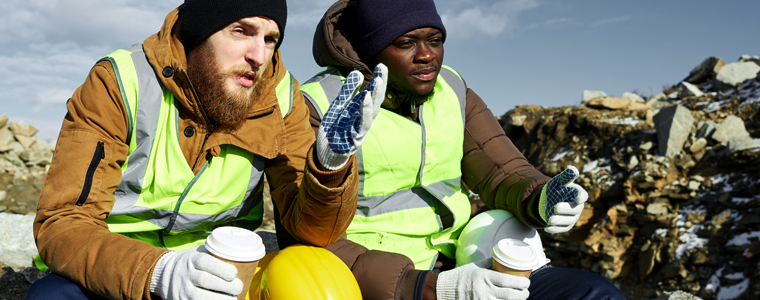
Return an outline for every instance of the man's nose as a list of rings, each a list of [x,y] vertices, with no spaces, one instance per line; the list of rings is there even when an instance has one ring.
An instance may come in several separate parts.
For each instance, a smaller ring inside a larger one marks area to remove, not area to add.
[[[245,58],[248,63],[255,67],[259,67],[265,64],[267,59],[266,54],[267,53],[266,44],[263,38],[255,37],[250,40],[250,41],[246,50]]]
[[[414,57],[415,61],[415,62],[422,63],[428,63],[433,60],[436,56],[435,53],[433,53],[428,45],[423,44],[419,47],[418,47]]]

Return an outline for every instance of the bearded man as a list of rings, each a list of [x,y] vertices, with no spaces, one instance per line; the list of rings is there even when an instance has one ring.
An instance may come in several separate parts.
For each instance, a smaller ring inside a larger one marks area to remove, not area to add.
[[[329,245],[335,241],[351,220],[326,224],[314,219],[325,212],[324,202],[347,206],[356,205],[357,173],[353,155],[373,121],[384,93],[387,69],[380,65],[376,77],[362,93],[353,93],[362,81],[347,84],[346,93],[331,108],[334,114],[323,122],[327,135],[316,142],[308,121],[309,114],[296,81],[285,68],[278,49],[283,40],[287,11],[285,0],[186,0],[184,4],[168,14],[160,31],[139,44],[116,51],[99,61],[70,99],[51,166],[41,194],[33,231],[40,254],[36,260],[38,267],[53,272],[33,284],[26,299],[152,299],[235,299],[243,288],[235,267],[203,252],[202,246],[209,232],[219,226],[237,226],[253,230],[261,224],[263,212],[263,180],[266,175],[274,203],[292,208],[279,214],[278,220],[304,244]]]

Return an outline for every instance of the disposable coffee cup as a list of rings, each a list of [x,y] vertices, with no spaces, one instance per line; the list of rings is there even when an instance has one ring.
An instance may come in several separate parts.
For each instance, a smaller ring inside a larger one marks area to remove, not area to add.
[[[492,249],[493,259],[492,270],[506,274],[528,278],[535,267],[539,265],[539,254],[536,249],[521,240],[508,238],[499,241]]]
[[[236,227],[225,226],[214,229],[205,242],[205,247],[209,254],[235,266],[238,271],[237,278],[243,282],[244,286],[243,291],[236,297],[240,300],[244,300],[255,272],[258,262],[266,253],[261,237],[249,230]]]

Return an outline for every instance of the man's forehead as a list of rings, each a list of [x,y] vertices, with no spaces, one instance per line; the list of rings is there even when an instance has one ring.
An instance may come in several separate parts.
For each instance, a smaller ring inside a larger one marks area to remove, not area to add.
[[[262,29],[266,28],[270,31],[266,34],[276,34],[278,37],[280,34],[279,29],[276,22],[270,18],[263,16],[252,16],[237,20],[236,23],[246,26]]]

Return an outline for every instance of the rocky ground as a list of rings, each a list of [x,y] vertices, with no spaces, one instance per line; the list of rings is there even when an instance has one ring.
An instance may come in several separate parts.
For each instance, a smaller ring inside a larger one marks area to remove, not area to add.
[[[563,107],[519,106],[497,118],[507,134],[533,165],[548,175],[555,175],[571,164],[583,173],[578,181],[590,194],[584,212],[576,227],[568,233],[555,235],[542,234],[545,250],[553,265],[587,270],[601,275],[617,285],[629,299],[760,299],[760,214],[756,211],[760,205],[760,78],[760,57],[742,57],[738,62],[726,64],[722,59],[712,57],[706,60],[689,73],[685,80],[652,97],[627,93],[619,97],[611,97],[599,91],[585,91],[580,105]],[[31,224],[37,201],[53,151],[51,146],[35,137],[36,128],[21,122],[11,124],[3,114],[0,118],[0,239],[0,299],[23,299],[32,281],[46,275],[31,267],[31,259],[36,253],[31,236]],[[265,237],[268,252],[276,248],[273,232],[272,205],[268,201],[260,234]],[[473,212],[482,207],[482,202],[472,197]]]

